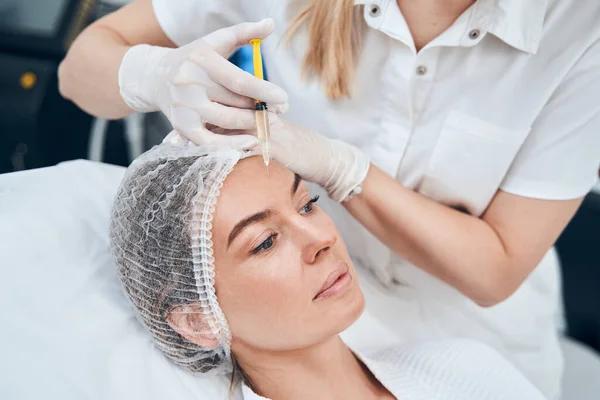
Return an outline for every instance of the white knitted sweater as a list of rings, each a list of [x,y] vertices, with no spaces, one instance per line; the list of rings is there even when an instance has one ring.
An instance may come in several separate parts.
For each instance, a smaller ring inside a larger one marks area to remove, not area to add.
[[[453,339],[448,340],[406,345],[391,349],[383,349],[359,353],[354,352],[371,371],[378,380],[399,400],[544,400],[544,396],[506,360],[488,346],[469,339]],[[243,386],[235,398],[246,400],[266,400],[253,392],[247,386]]]

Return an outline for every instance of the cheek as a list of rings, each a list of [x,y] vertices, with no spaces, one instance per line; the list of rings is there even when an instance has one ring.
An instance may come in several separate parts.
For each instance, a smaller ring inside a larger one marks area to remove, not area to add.
[[[279,335],[285,335],[288,330],[295,329],[293,321],[298,318],[300,313],[305,312],[312,299],[304,278],[300,255],[292,245],[285,247],[279,248],[270,255],[253,257],[240,264],[233,266],[222,273],[217,269],[216,280],[217,297],[229,324],[234,337],[261,347],[263,341],[267,344]]]

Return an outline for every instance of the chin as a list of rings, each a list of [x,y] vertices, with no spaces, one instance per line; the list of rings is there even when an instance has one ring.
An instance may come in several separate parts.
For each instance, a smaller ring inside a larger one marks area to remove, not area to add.
[[[354,321],[359,318],[362,314],[365,308],[365,298],[361,288],[358,275],[353,265],[350,261],[350,273],[353,279],[353,286],[351,290],[351,298],[349,301],[350,305],[349,309],[353,309],[356,314]]]
[[[362,314],[365,308],[365,298],[363,293],[358,283],[356,289],[357,294],[352,297],[354,297],[353,301],[348,308],[350,314],[349,316],[352,320],[348,326],[352,325]]]
[[[347,295],[348,295],[344,302],[338,302],[328,317],[334,324],[334,334],[338,334],[346,330],[357,321],[364,311],[365,307],[365,297],[357,281],[355,281],[355,285]],[[356,279],[356,275],[352,276]]]

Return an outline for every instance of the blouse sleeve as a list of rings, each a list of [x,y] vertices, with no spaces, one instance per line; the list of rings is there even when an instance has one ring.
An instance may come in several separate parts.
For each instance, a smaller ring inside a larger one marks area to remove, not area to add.
[[[162,29],[169,39],[179,46],[184,45],[202,37],[216,30],[247,21],[241,0],[153,0],[153,7],[154,13]]]
[[[597,182],[600,165],[600,41],[595,41],[574,65],[541,112],[509,171],[500,187],[503,191],[526,197],[553,200],[566,200],[585,196]]]

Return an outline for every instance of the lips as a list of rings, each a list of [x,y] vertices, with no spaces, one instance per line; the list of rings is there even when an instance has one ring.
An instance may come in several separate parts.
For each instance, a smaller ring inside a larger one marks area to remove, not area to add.
[[[340,262],[336,268],[328,275],[319,291],[315,296],[313,300],[325,297],[330,294],[332,295],[339,291],[338,289],[343,289],[346,285],[347,281],[350,281],[351,279],[349,275],[349,265],[345,262]]]

